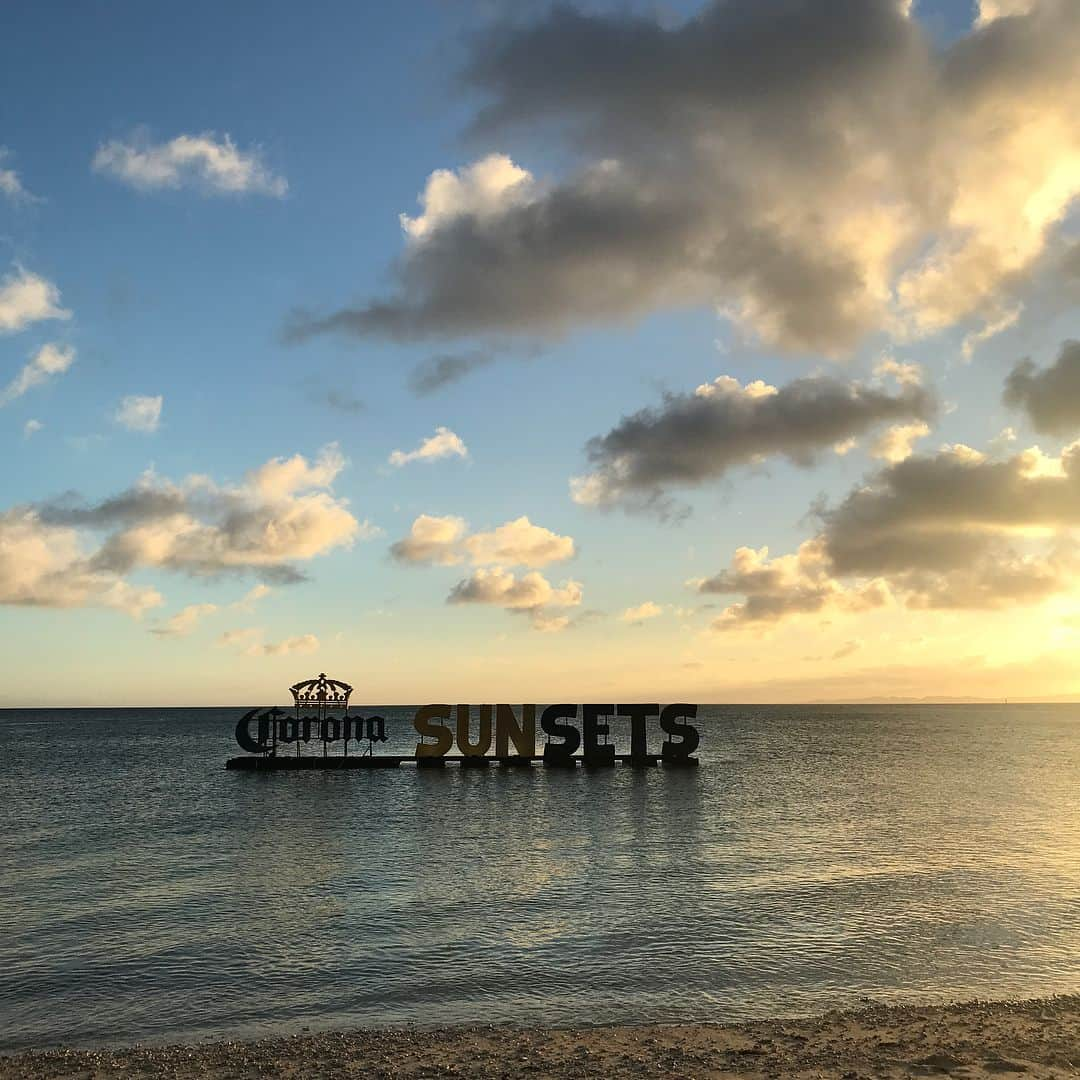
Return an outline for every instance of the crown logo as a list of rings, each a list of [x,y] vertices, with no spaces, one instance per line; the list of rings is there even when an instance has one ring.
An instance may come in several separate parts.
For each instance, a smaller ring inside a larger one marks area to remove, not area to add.
[[[323,710],[329,707],[340,707],[346,710],[353,687],[345,682],[330,678],[323,672],[318,677],[299,682],[289,687],[297,710],[304,708],[314,708]]]

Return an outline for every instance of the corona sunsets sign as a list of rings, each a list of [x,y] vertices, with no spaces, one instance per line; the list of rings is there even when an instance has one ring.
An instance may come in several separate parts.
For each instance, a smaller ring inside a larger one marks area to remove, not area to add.
[[[375,744],[389,741],[384,717],[350,714],[351,685],[322,675],[290,686],[293,708],[250,709],[236,724],[236,740],[249,757],[229,759],[230,770],[393,767],[410,760],[420,767],[440,766],[451,760],[472,768],[491,764],[569,766],[612,766],[619,762],[635,765],[697,765],[693,755],[701,740],[695,726],[696,704],[553,704],[539,709],[535,704],[509,705],[428,704],[418,708],[412,721],[417,738],[413,754],[376,755]],[[301,744],[321,745],[322,754],[301,754]],[[649,751],[650,734],[662,737],[659,753]],[[612,726],[623,729],[620,746]]]

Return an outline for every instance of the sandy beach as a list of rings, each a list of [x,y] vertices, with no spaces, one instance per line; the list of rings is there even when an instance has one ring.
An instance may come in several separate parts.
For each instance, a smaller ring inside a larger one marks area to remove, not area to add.
[[[319,1033],[247,1042],[226,1042],[89,1051],[53,1050],[0,1057],[0,1078],[160,1076],[179,1077],[345,1076],[384,1077],[549,1077],[568,1078],[660,1075],[684,1078],[727,1076],[754,1078],[839,1077],[847,1080],[934,1075],[965,1077],[1074,1077],[1080,1074],[1080,995],[1019,1002],[971,1002],[949,1006],[899,1007],[875,1006],[808,1019],[772,1020],[726,1025],[718,1024],[549,1029],[479,1026],[433,1030],[386,1030]]]

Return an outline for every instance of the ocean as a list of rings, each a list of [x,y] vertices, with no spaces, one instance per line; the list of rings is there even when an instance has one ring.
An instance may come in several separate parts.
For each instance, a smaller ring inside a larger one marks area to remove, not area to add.
[[[698,770],[462,769],[252,774],[224,771],[240,709],[17,709],[0,711],[0,1049],[191,1040],[370,1025],[492,1023],[563,1025],[740,1019],[813,1013],[863,1003],[1021,997],[1080,991],[1080,705],[959,705],[951,706],[703,706]],[[385,715],[392,738],[383,752],[410,752],[412,708],[358,709]]]

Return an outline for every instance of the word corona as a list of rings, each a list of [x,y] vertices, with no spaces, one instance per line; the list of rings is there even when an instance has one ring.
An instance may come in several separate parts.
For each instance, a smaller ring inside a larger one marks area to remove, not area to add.
[[[540,715],[540,729],[548,738],[542,754],[544,761],[568,761],[581,749],[583,759],[591,764],[615,764],[616,745],[608,741],[612,728],[607,718],[615,716],[630,720],[630,754],[623,756],[635,761],[648,759],[648,721],[656,719],[662,732],[670,737],[662,743],[660,758],[667,761],[688,759],[699,745],[699,733],[687,720],[696,719],[697,705],[684,704],[639,704],[623,705],[601,704],[559,704],[547,706]],[[494,743],[495,758],[536,758],[536,705],[521,705],[520,716],[511,705],[479,705],[475,732],[470,705],[429,704],[418,709],[413,724],[419,735],[434,742],[418,742],[415,749],[417,759],[444,757],[456,745],[463,758],[485,757]],[[576,724],[580,709],[580,729]]]

